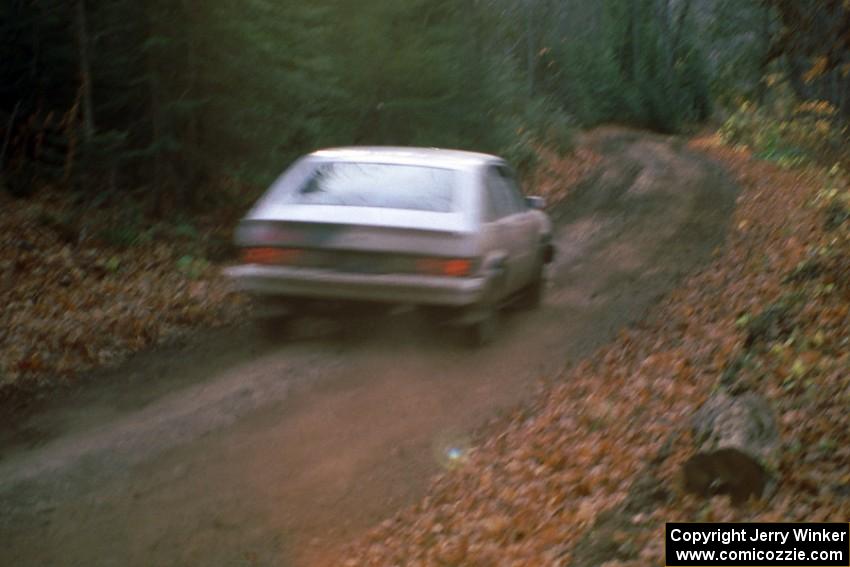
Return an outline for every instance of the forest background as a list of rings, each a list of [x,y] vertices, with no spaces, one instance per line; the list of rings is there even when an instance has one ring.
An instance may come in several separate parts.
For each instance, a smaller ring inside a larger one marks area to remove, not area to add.
[[[266,0],[99,0],[9,0],[0,9],[0,180],[10,194],[24,197],[47,185],[69,191],[86,207],[118,202],[129,211],[118,227],[103,233],[107,240],[126,245],[142,238],[150,217],[185,218],[201,208],[226,207],[240,210],[296,157],[317,147],[353,144],[427,145],[503,153],[524,171],[533,168],[540,144],[568,153],[575,129],[616,122],[669,133],[693,130],[708,121],[725,124],[731,136],[755,138],[766,156],[794,160],[815,143],[818,155],[840,153],[846,131],[840,126],[850,115],[850,3],[846,0],[455,0],[270,2]]]

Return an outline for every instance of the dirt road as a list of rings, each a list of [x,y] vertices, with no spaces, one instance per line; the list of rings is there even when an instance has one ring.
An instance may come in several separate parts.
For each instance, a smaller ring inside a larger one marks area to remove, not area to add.
[[[164,566],[169,565],[287,565],[305,563],[424,495],[429,478],[474,442],[482,426],[519,407],[533,392],[538,379],[556,377],[564,367],[610,338],[621,327],[636,320],[686,272],[702,264],[720,241],[736,192],[717,167],[665,138],[614,130],[599,130],[584,141],[605,156],[599,170],[556,210],[559,256],[551,271],[545,306],[539,311],[506,314],[497,342],[479,351],[469,351],[424,328],[413,312],[342,326],[307,321],[285,345],[260,342],[250,327],[222,330],[194,338],[191,344],[142,355],[0,434],[0,565]]]

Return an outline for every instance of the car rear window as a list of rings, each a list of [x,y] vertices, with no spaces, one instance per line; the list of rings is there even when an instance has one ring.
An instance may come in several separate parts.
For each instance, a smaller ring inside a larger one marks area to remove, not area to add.
[[[453,208],[456,171],[449,169],[416,165],[348,162],[318,162],[313,171],[300,181],[296,188],[281,194],[279,202],[302,204],[369,207],[418,210],[433,212],[451,212]]]

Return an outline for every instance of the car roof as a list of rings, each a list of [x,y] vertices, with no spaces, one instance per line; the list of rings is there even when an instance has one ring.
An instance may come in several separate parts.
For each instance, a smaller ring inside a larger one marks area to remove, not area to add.
[[[503,162],[503,159],[493,155],[482,153],[449,149],[414,147],[367,146],[353,146],[322,149],[309,155],[335,161],[340,161],[426,165],[437,167],[472,167],[495,162]]]

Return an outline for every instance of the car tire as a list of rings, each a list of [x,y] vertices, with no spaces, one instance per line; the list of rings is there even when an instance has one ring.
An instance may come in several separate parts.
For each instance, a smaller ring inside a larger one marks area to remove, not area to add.
[[[480,348],[492,342],[496,337],[498,326],[499,312],[494,306],[489,306],[483,310],[481,317],[474,322],[465,326],[464,330],[467,346],[474,348]]]
[[[254,320],[254,325],[261,337],[265,340],[271,342],[279,341],[286,337],[288,333],[291,321],[291,317],[259,317]]]
[[[536,271],[534,278],[531,283],[522,290],[519,302],[520,307],[526,309],[537,309],[542,305],[545,288],[545,278],[543,265],[541,264]]]

